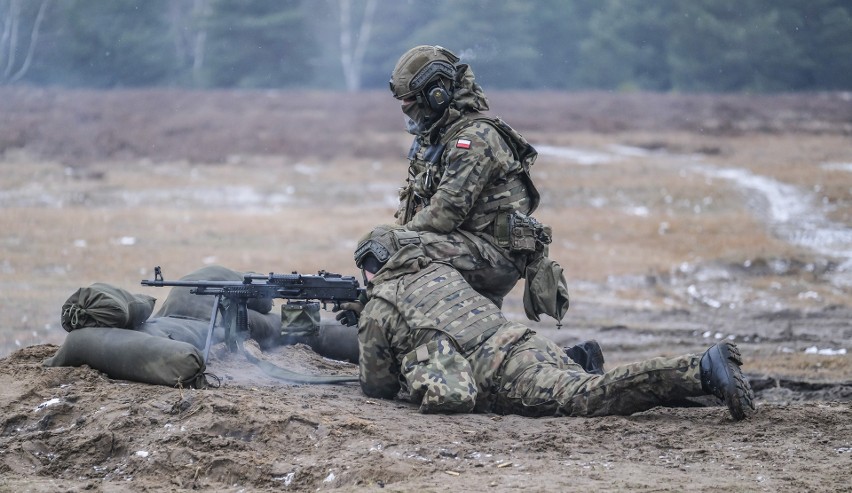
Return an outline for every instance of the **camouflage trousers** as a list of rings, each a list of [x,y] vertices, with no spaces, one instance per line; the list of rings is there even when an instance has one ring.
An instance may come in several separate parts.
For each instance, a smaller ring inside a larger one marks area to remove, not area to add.
[[[585,373],[580,366],[568,359],[560,347],[548,339],[533,335],[514,346],[504,363],[500,386],[494,399],[493,411],[500,414],[518,414],[528,416],[585,416],[628,415],[689,397],[705,395],[701,387],[699,365],[700,355],[688,355],[672,358],[657,358],[617,367],[601,375]]]
[[[446,234],[420,232],[421,247],[431,260],[447,262],[460,272],[467,282],[478,292],[501,308],[504,297],[514,288],[525,270],[527,260],[525,254],[513,254],[494,245],[484,238],[469,232],[456,231]]]

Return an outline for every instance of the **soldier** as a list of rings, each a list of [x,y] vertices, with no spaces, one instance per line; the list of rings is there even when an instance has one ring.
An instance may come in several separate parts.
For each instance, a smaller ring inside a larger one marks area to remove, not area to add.
[[[550,229],[529,216],[537,209],[540,197],[529,172],[538,154],[522,136],[499,118],[483,114],[490,106],[469,65],[460,63],[456,55],[441,46],[417,46],[404,53],[396,64],[389,82],[392,95],[400,101],[408,129],[415,137],[409,153],[409,179],[400,192],[400,207],[395,216],[398,223],[413,231],[422,232],[422,248],[430,258],[450,262],[478,292],[500,307],[504,298],[522,277],[527,279],[524,305],[528,318],[538,321],[542,312],[560,321],[568,304],[567,286],[560,265],[548,258],[547,245],[551,242]]]
[[[570,303],[562,267],[548,256],[548,245],[551,241],[551,229],[530,216],[538,206],[540,197],[529,173],[538,153],[522,136],[499,118],[483,114],[490,106],[471,69],[449,50],[439,46],[418,46],[407,51],[398,61],[390,78],[390,91],[401,103],[408,129],[415,137],[409,153],[409,176],[406,186],[400,190],[400,207],[395,215],[398,223],[421,234],[421,247],[429,258],[448,262],[460,272],[474,289],[501,308],[504,298],[522,277],[526,280],[523,298],[525,313],[530,320],[540,321],[539,315],[546,314],[560,322]],[[359,313],[364,304],[346,303],[341,308]],[[345,314],[340,313],[337,318],[343,323]]]
[[[369,298],[359,320],[360,380],[362,390],[369,397],[392,399],[403,389],[412,401],[420,404],[420,412],[489,412],[535,416],[577,416],[626,415],[709,393],[723,400],[735,420],[743,419],[755,410],[751,387],[740,370],[741,358],[737,347],[728,342],[716,344],[701,355],[690,354],[673,358],[661,358],[620,366],[600,375],[585,372],[554,343],[521,324],[506,320],[498,307],[472,289],[456,269],[442,261],[434,261],[425,254],[417,237],[404,229],[380,226],[360,240],[355,253],[356,264],[364,273]]]

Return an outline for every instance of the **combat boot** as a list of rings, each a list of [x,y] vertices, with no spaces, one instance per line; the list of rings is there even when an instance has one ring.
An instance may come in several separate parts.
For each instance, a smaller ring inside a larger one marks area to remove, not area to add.
[[[594,340],[590,340],[577,345],[563,348],[563,350],[570,359],[581,366],[586,373],[602,375],[604,372],[604,359],[601,348],[598,342]]]
[[[734,420],[742,420],[755,411],[754,397],[753,392],[749,383],[741,371],[742,360],[739,350],[733,343],[723,342],[714,345],[703,354],[700,360],[700,375],[702,388],[706,393],[711,394],[725,402]]]

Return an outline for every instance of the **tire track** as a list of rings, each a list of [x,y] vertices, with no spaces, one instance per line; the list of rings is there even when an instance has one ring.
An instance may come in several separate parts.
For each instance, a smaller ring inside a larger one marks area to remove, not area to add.
[[[764,221],[775,236],[793,245],[806,248],[819,254],[837,259],[839,264],[832,280],[837,286],[852,287],[852,229],[843,224],[830,221],[820,208],[814,195],[799,188],[764,176],[756,175],[744,169],[732,168],[719,168],[708,165],[696,164],[692,166],[695,171],[711,178],[730,181],[737,187],[759,197],[758,206],[766,210],[756,210],[757,215]],[[755,209],[754,201],[749,201],[748,205]]]

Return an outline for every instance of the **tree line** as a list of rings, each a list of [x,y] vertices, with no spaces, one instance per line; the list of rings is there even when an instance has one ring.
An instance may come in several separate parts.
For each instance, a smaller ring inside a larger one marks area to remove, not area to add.
[[[535,0],[213,0],[0,0],[0,83],[101,88],[162,86],[197,88],[314,88],[352,91],[384,88],[397,57],[417,44],[440,44],[460,54],[487,88],[533,90],[634,90],[696,92],[754,92],[852,90],[852,3],[846,0]]]

